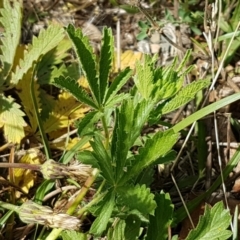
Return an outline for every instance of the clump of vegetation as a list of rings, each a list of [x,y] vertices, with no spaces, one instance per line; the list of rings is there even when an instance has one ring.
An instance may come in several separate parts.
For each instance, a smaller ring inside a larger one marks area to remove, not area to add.
[[[103,27],[100,56],[96,57],[88,39],[79,28],[70,25],[64,28],[53,24],[40,32],[38,37],[34,37],[31,45],[23,47],[19,44],[21,29],[21,5],[16,0],[12,6],[9,1],[4,0],[0,20],[4,30],[1,40],[1,66],[0,123],[7,142],[20,145],[24,137],[34,136],[44,147],[45,159],[39,158],[39,152],[34,148],[26,152],[19,163],[0,163],[0,167],[17,168],[9,172],[9,185],[16,188],[2,193],[0,205],[4,214],[0,219],[4,238],[11,236],[11,231],[5,225],[17,222],[25,225],[30,224],[29,229],[34,229],[34,233],[25,232],[36,239],[82,239],[107,237],[108,239],[177,239],[182,236],[171,234],[171,230],[187,217],[191,218],[189,212],[195,209],[205,199],[218,189],[239,161],[238,150],[207,191],[180,207],[176,207],[171,198],[171,191],[154,189],[156,166],[171,166],[170,176],[175,182],[174,168],[178,161],[178,153],[175,147],[181,135],[186,136],[186,128],[190,126],[194,127],[197,121],[217,110],[240,99],[240,95],[237,93],[204,107],[199,103],[194,113],[174,124],[170,124],[164,120],[164,116],[182,107],[202,94],[208,88],[212,88],[209,76],[185,85],[183,80],[195,67],[188,62],[192,54],[192,50],[186,50],[182,59],[176,57],[169,67],[161,67],[157,65],[157,56],[152,57],[147,55],[137,62],[134,72],[128,67],[120,71],[112,78],[114,55],[114,40],[111,28]],[[211,207],[206,204],[204,213],[197,224],[191,222],[193,228],[184,239],[228,239],[231,235],[236,236],[236,222],[230,231],[231,217],[229,210],[224,209],[224,203],[220,202]],[[73,122],[78,135],[71,139],[67,138],[62,145],[65,149],[60,158],[51,156],[54,146],[50,139],[60,135],[55,133],[70,126]],[[198,164],[198,176],[185,177],[178,183],[183,186],[203,178],[205,167],[200,157]],[[64,64],[71,44],[77,57],[78,63]],[[62,194],[53,186],[60,179],[64,185]],[[131,77],[135,85],[123,91],[124,87]],[[29,191],[34,184],[36,177],[41,180],[34,190]],[[155,131],[145,132],[146,128],[158,125]],[[50,89],[56,90],[57,100],[50,93]],[[176,182],[172,187],[181,193]],[[40,171],[42,179],[32,172]],[[52,197],[55,205],[48,206]],[[86,221],[90,221],[90,226],[86,230]],[[87,82],[87,86],[81,85],[83,80]],[[75,192],[66,193],[72,188]],[[74,157],[77,162],[71,162]]]

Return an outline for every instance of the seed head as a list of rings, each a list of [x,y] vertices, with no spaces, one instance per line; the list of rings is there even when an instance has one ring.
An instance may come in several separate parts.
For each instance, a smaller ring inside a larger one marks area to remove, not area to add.
[[[47,226],[51,228],[61,228],[67,230],[79,230],[81,224],[79,219],[73,216],[63,213],[54,213],[54,212],[51,208],[47,206],[43,206],[33,202],[34,201],[26,201],[19,209],[19,216],[22,221],[26,223],[31,223],[43,225]]]
[[[84,182],[91,173],[92,172],[92,168],[88,165],[78,163],[78,162],[68,166],[61,163],[59,163],[51,159],[47,161],[41,166],[40,170],[42,173],[44,178],[47,179],[52,179],[67,178],[71,178],[77,180],[81,180],[79,181]]]

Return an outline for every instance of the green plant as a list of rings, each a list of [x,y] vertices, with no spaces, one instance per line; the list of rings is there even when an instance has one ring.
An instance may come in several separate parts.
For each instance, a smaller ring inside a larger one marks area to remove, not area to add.
[[[224,206],[222,202],[219,202],[210,209],[207,205],[203,216],[200,217],[199,222],[196,228],[190,232],[186,240],[199,239],[228,239],[232,234],[230,230],[226,230],[228,227],[231,220],[231,217],[228,210],[224,209]]]
[[[81,216],[89,212],[96,217],[90,228],[89,233],[95,236],[107,235],[109,239],[136,239],[140,233],[140,229],[148,227],[146,234],[146,239],[152,239],[153,235],[158,237],[153,239],[166,239],[167,231],[173,220],[173,207],[168,193],[152,194],[150,188],[153,178],[152,165],[170,163],[175,157],[175,153],[172,149],[179,136],[179,131],[193,122],[187,120],[166,131],[159,131],[147,139],[139,149],[136,155],[131,154],[130,150],[138,139],[145,124],[151,119],[158,122],[162,114],[173,111],[191,100],[197,92],[209,85],[209,80],[200,80],[189,85],[184,88],[182,86],[184,76],[190,71],[191,67],[183,70],[190,53],[189,51],[177,69],[175,60],[172,66],[165,68],[156,67],[155,63],[156,59],[146,56],[142,63],[137,63],[134,78],[135,86],[127,93],[116,94],[131,76],[131,72],[128,68],[122,71],[112,82],[110,86],[107,84],[111,67],[113,44],[111,30],[104,28],[100,60],[97,63],[87,38],[83,36],[81,30],[70,25],[66,30],[73,44],[90,87],[91,95],[89,96],[74,79],[61,77],[55,79],[53,84],[70,92],[76,98],[92,107],[92,111],[78,124],[78,131],[80,135],[92,136],[90,143],[93,151],[84,151],[79,153],[78,158],[83,163],[91,165],[100,172],[92,177],[92,184],[95,178],[101,179],[102,183],[92,201],[85,206],[77,213]],[[54,229],[47,239],[54,239],[60,234],[61,230]],[[206,110],[201,112],[195,120],[208,113]],[[74,208],[80,203],[75,201]],[[100,120],[101,124],[95,125]],[[76,211],[72,209],[68,213]]]
[[[239,94],[233,95],[197,111],[185,119],[165,130],[160,129],[154,133],[150,133],[142,140],[141,133],[145,126],[161,122],[162,116],[177,109],[195,98],[195,95],[210,84],[209,80],[199,80],[183,87],[184,78],[193,68],[185,66],[191,54],[188,50],[180,64],[176,58],[171,66],[164,68],[156,66],[156,57],[145,56],[142,62],[137,62],[135,74],[128,68],[120,72],[113,80],[109,81],[112,67],[114,46],[112,33],[110,29],[104,28],[100,59],[96,59],[88,39],[83,34],[81,30],[70,25],[65,29],[72,42],[82,70],[89,84],[89,92],[79,85],[77,77],[62,75],[61,68],[54,77],[47,76],[48,81],[53,78],[52,84],[71,93],[77,100],[89,106],[90,111],[82,120],[77,123],[78,133],[82,139],[71,149],[64,154],[60,161],[67,164],[75,154],[84,144],[90,140],[92,150],[81,151],[76,155],[80,161],[94,168],[89,175],[87,180],[76,197],[68,203],[66,214],[56,213],[48,207],[38,206],[44,196],[55,185],[52,180],[44,181],[37,190],[34,199],[35,203],[27,202],[20,207],[1,202],[1,207],[11,210],[1,219],[0,223],[4,224],[11,214],[16,211],[24,222],[28,223],[32,222],[55,228],[49,233],[44,227],[39,237],[49,240],[56,239],[61,233],[62,239],[70,239],[77,238],[86,239],[88,234],[96,237],[105,236],[109,239],[136,239],[140,237],[147,239],[166,239],[168,235],[168,229],[182,221],[187,216],[184,207],[175,210],[169,194],[164,192],[152,193],[150,187],[153,181],[154,171],[154,166],[158,164],[166,164],[176,159],[176,153],[173,149],[182,131],[191,124],[212,112],[222,107],[240,99]],[[35,77],[43,76],[39,67],[48,61],[40,54],[44,53],[49,57],[55,49],[56,41],[49,38],[58,33],[63,37],[63,29],[51,27],[35,38],[32,45],[9,78],[11,84],[18,84],[29,74],[28,82],[36,118],[40,127],[48,118],[44,118],[44,114],[39,115],[38,103],[39,99],[35,96],[38,87],[35,83]],[[227,239],[232,233],[226,230],[230,222],[229,212],[219,203],[211,209],[207,208],[197,227],[190,233],[187,239],[201,239],[207,237]],[[50,160],[46,167],[50,172],[46,178],[61,177],[61,172],[69,170],[63,164],[59,165]],[[189,210],[194,209],[204,198],[209,196],[221,183],[220,176],[207,192],[188,203]],[[75,231],[81,223],[91,213],[95,218],[88,233],[80,233]],[[239,154],[238,152],[225,168],[223,173],[225,179],[238,162]],[[83,200],[92,185],[96,188],[96,193],[87,204]],[[132,76],[135,84],[128,92],[121,91],[122,87]],[[64,219],[76,222],[72,227],[62,224]],[[8,24],[3,16],[10,11],[2,12],[4,27]],[[3,47],[7,37],[12,35],[8,33],[3,41]],[[42,127],[42,137],[46,133]],[[133,154],[132,147],[137,149]],[[46,146],[46,155],[49,150]],[[4,85],[3,92],[7,89]],[[66,176],[71,176],[67,171]],[[40,218],[43,213],[45,218]],[[8,10],[9,5],[5,3]],[[3,72],[7,71],[5,67]]]
[[[240,6],[240,2],[238,1],[232,1],[231,3],[228,1],[223,1],[222,12],[222,17],[219,18],[219,22],[218,24],[222,32],[220,34],[216,40],[217,42],[218,40],[218,50],[219,48],[218,54],[220,59],[222,59],[224,55],[224,52],[227,46],[231,43],[231,46],[225,61],[225,65],[227,65],[234,57],[236,53],[240,46],[240,38],[239,36],[240,32],[238,31],[235,33],[234,32],[239,29],[239,22]],[[236,34],[236,37],[232,42],[231,41],[232,34]]]

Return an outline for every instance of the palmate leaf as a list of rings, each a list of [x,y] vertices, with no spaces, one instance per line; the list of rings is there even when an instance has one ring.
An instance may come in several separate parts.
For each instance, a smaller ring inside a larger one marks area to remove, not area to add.
[[[1,54],[0,58],[2,63],[3,68],[1,73],[2,77],[0,79],[0,87],[3,83],[4,77],[6,77],[10,71],[13,65],[14,61],[15,53],[20,40],[21,32],[22,12],[21,5],[18,1],[14,1],[14,3],[11,7],[9,0],[4,0],[3,2],[4,8],[0,10],[0,14],[1,14],[0,20],[1,24],[4,29],[4,33],[2,37],[1,38]]]
[[[104,206],[106,202],[106,198],[108,201],[109,197],[109,193],[111,195],[112,190],[111,192],[107,190],[108,191],[104,191],[98,196],[96,196],[98,201],[95,201],[93,205],[91,204],[88,208],[88,212],[89,212],[94,216],[96,217],[100,215],[103,207],[104,207]],[[115,198],[114,199],[115,201]]]
[[[210,82],[209,80],[198,80],[188,85],[180,91],[178,92],[176,96],[167,103],[162,109],[162,114],[165,114],[171,112],[176,109],[182,106],[190,101],[195,98],[196,93],[200,91],[200,90],[209,86]]]
[[[130,148],[140,134],[142,127],[147,120],[150,113],[154,105],[148,101],[136,97],[130,100],[125,100],[122,104],[120,108],[116,113],[116,124],[114,130],[112,142],[112,147],[111,151],[114,158],[116,162],[116,178],[118,181],[123,173],[124,175],[123,168],[125,167],[127,155]]]
[[[232,234],[230,230],[227,230],[230,224],[231,218],[231,214],[230,216],[229,210],[224,209],[224,206],[222,202],[218,202],[210,209],[208,205],[206,205],[205,211],[203,216],[201,216],[198,224],[196,228],[192,230],[191,231],[187,237],[186,240],[222,240],[229,239],[229,238]]]
[[[58,87],[67,91],[73,95],[79,102],[82,102],[96,109],[98,108],[96,104],[94,102],[88,95],[86,91],[80,86],[79,85],[76,81],[69,77],[65,77],[61,76],[58,78],[54,79],[54,80],[53,84]]]
[[[103,31],[103,35],[101,51],[99,65],[99,86],[100,102],[102,103],[104,100],[105,95],[107,87],[110,70],[112,66],[113,56],[114,48],[113,41],[113,37],[111,29],[109,28],[104,27]]]
[[[91,165],[93,169],[94,168],[100,169],[99,164],[98,166],[98,161],[94,156],[92,151],[84,150],[86,151],[81,151],[76,157],[81,163],[89,165]]]
[[[115,203],[115,194],[112,192],[108,192],[110,193],[107,193],[103,200],[104,201],[104,205],[103,203],[100,214],[95,220],[92,225],[89,232],[97,236],[100,236],[106,228],[112,213]]]
[[[195,98],[196,93],[200,91],[201,89],[205,88],[210,84],[209,80],[198,80],[188,85],[179,91],[173,98],[168,101],[170,102],[163,102],[157,106],[151,114],[150,119],[150,124],[154,124],[155,123],[159,120],[161,115],[171,112],[177,109],[190,101]]]
[[[134,108],[132,99],[128,101],[129,105],[125,100],[123,103],[120,109],[116,109],[116,116],[115,125],[113,133],[111,149],[112,156],[116,163],[116,174],[118,178],[118,174],[122,173],[124,164],[125,166],[126,156],[127,158],[127,153],[131,145],[130,140],[130,134],[132,126],[133,120]],[[119,159],[121,159],[120,160],[117,168],[117,163]]]
[[[183,80],[183,74],[179,75],[179,73],[175,70],[176,66],[176,58],[170,67],[163,68],[161,67],[156,68],[155,64],[156,60],[149,57],[149,56],[145,55],[143,63],[137,63],[136,68],[136,74],[134,78],[134,81],[138,90],[141,94],[143,98],[148,99],[153,99],[155,102],[172,97],[175,94],[181,89]]]
[[[169,193],[164,194],[166,193],[161,192],[160,194],[156,194],[155,196],[155,200],[157,204],[157,208],[155,210],[154,216],[149,216],[149,223],[146,240],[152,240],[152,239],[156,240],[160,240],[167,239],[168,233],[168,229],[171,224],[173,215],[173,209],[174,207],[171,201]]]
[[[0,127],[4,128],[5,137],[6,135],[8,142],[19,143],[21,143],[20,142],[24,136],[24,131],[23,127],[27,126],[24,120],[23,117],[25,114],[20,110],[20,106],[16,103],[15,103],[13,98],[9,97],[7,99],[4,95],[0,95]]]
[[[84,136],[84,135],[92,132],[96,129],[93,128],[93,124],[94,124],[101,118],[103,114],[100,112],[96,111],[92,111],[92,112],[87,113],[83,119],[77,124],[78,132],[78,133],[80,136]]]
[[[154,107],[154,102],[149,100],[145,100],[141,98],[138,94],[136,94],[133,99],[135,108],[134,111],[134,119],[133,124],[132,126],[134,130],[131,134],[131,145],[133,145],[136,140],[139,136],[143,126],[147,121],[150,114],[150,113]]]
[[[154,88],[154,76],[153,61],[150,56],[146,55],[145,54],[143,63],[137,62],[136,67],[136,74],[134,77],[134,81],[138,90],[145,99],[150,99],[148,98],[152,97],[152,92]]]
[[[66,29],[68,35],[72,41],[74,46],[74,49],[80,62],[88,82],[94,99],[99,103],[101,103],[100,99],[99,86],[99,80],[97,77],[97,73],[95,59],[92,47],[91,46],[87,37],[83,35],[82,31],[80,29],[76,29],[72,26],[74,25],[69,25]]]
[[[116,96],[112,99],[107,103],[106,102],[105,108],[111,108],[116,106],[117,105],[118,105],[125,100],[129,99],[132,97],[127,93],[121,93],[116,95],[114,95]]]
[[[51,25],[45,30],[41,30],[38,37],[33,37],[33,41],[31,46],[29,47],[29,51],[25,51],[23,60],[20,60],[19,65],[16,69],[12,76],[11,82],[15,84],[21,79],[22,79],[23,75],[28,72],[30,68],[32,68],[35,62],[39,61],[42,55],[46,54],[48,52],[57,46],[64,36],[64,30],[59,26],[55,25]]]
[[[155,201],[154,200],[154,196],[155,195],[150,192],[150,188],[148,188],[144,185],[138,185],[134,186],[128,186],[118,187],[116,191],[119,195],[119,202],[124,206],[126,206],[133,210],[134,209],[138,210],[139,211],[143,214],[153,214],[153,212],[156,207],[157,206]]]
[[[126,222],[124,220],[120,220],[116,222],[118,223],[116,224],[110,228],[109,229],[107,235],[107,239],[111,239],[120,240],[125,239],[124,234],[125,236],[124,231],[126,226]]]
[[[143,169],[152,164],[162,156],[163,156],[169,152],[177,141],[178,137],[178,134],[175,134],[173,130],[168,130],[164,132],[158,132],[151,138],[147,140],[145,146],[139,149],[139,154],[135,156],[135,160],[132,161],[132,166],[128,168],[124,175],[120,181],[121,184],[123,184],[131,178],[139,174]]]
[[[125,233],[125,238],[126,240],[130,240],[137,239],[137,238],[139,235],[141,225],[141,221],[137,216],[130,214],[132,215],[129,215],[125,221],[126,222]]]
[[[177,63],[173,63],[171,66],[164,69],[163,70],[159,69],[160,71],[160,75],[158,78],[158,68],[155,72],[155,75],[156,87],[154,90],[154,97],[156,101],[161,101],[159,100],[167,99],[173,96],[174,95],[181,89],[184,78],[178,76],[178,72],[176,72],[175,68],[175,64]]]
[[[94,157],[97,161],[102,175],[109,183],[114,184],[114,173],[113,171],[111,157],[109,153],[105,148],[101,140],[98,136],[95,136],[95,141],[90,141],[90,143],[93,149],[93,153],[92,153]]]
[[[105,105],[110,105],[112,101],[115,97],[117,93],[128,80],[130,77],[132,73],[131,69],[130,68],[126,68],[118,74],[118,75],[113,81],[107,91],[107,93],[105,99]]]

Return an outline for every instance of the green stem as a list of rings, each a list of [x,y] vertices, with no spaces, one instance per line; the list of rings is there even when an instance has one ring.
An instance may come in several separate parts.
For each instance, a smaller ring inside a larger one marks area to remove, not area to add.
[[[77,217],[78,216],[84,215],[82,214],[91,206],[97,202],[98,202],[105,196],[107,192],[105,192],[101,194],[100,193],[106,181],[107,180],[104,180],[99,188],[97,192],[94,196],[94,197],[91,202],[90,202],[79,210],[77,213]]]
[[[34,112],[36,117],[36,120],[38,124],[39,131],[41,135],[43,143],[46,156],[47,159],[50,159],[51,157],[50,149],[48,141],[45,133],[44,130],[40,115],[38,110],[38,106],[37,101],[35,95],[34,87],[34,83],[35,69],[31,79],[30,86],[30,94],[33,105],[34,106],[33,109]]]
[[[105,148],[108,149],[109,147],[109,135],[108,128],[106,123],[106,119],[104,115],[101,119],[102,119],[102,122],[105,135]]]
[[[19,209],[19,207],[9,203],[7,203],[0,201],[0,205],[1,207],[6,209],[11,210],[18,213]]]
[[[41,231],[38,237],[37,236],[37,240],[43,240],[43,236],[46,229],[46,226],[44,226]]]
[[[106,192],[104,193],[103,193],[99,195],[86,205],[78,211],[77,216],[81,216],[80,217],[86,212],[86,210],[96,203],[102,200],[104,196],[105,196],[107,192]]]
[[[88,191],[90,187],[91,187],[95,180],[99,172],[99,170],[97,169],[93,169],[91,176],[87,179],[83,187],[82,187],[80,192],[76,198],[75,198],[70,207],[67,211],[66,213],[72,215],[77,207],[78,207],[79,203],[81,202]]]

